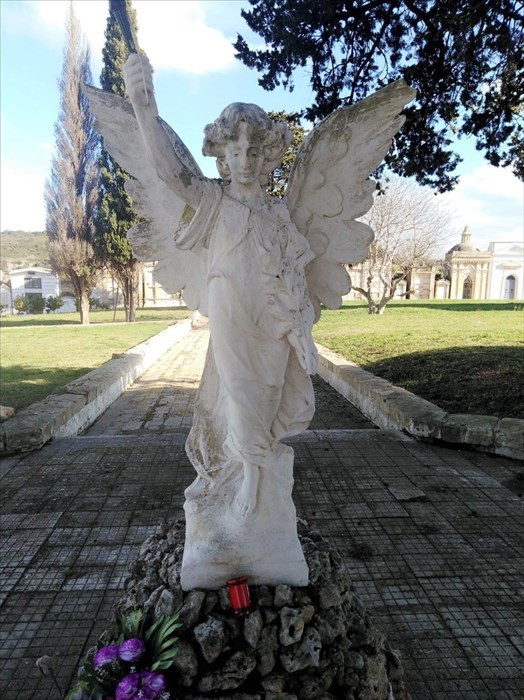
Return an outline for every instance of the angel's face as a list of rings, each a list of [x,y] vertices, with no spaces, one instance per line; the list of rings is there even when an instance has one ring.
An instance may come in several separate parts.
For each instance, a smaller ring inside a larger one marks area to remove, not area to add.
[[[250,129],[248,123],[242,122],[240,126],[239,134],[237,138],[228,142],[225,147],[224,152],[224,160],[227,165],[230,172],[231,182],[246,186],[256,183],[257,185],[264,161],[264,154],[262,145],[255,142],[250,137]]]

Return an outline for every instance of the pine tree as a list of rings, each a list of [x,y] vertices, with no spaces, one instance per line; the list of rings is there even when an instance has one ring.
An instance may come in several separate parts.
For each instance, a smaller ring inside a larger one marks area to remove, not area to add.
[[[405,108],[406,123],[396,138],[396,151],[385,159],[398,175],[416,177],[420,184],[429,185],[442,191],[451,190],[459,179],[455,171],[461,159],[455,148],[455,138],[472,138],[491,165],[512,168],[517,177],[524,180],[524,41],[522,0],[401,0],[394,2],[361,0],[249,0],[250,8],[240,10],[250,29],[259,35],[252,49],[241,35],[236,40],[237,57],[250,67],[262,73],[259,82],[265,89],[272,90],[279,84],[292,90],[297,69],[307,70],[314,99],[301,115],[312,121],[323,118],[341,106],[354,103],[401,76],[417,91],[417,100]]]
[[[133,255],[131,246],[126,237],[126,232],[136,221],[130,198],[125,191],[124,185],[129,176],[112,158],[103,147],[99,158],[100,174],[100,191],[97,220],[96,248],[105,265],[122,290],[126,321],[135,321],[135,313],[138,282],[139,264]],[[127,57],[127,51],[119,25],[110,12],[107,20],[103,53],[103,67],[100,79],[102,89],[123,97],[127,96],[123,78],[122,69]],[[125,0],[130,20],[136,31],[136,14],[131,5],[131,0]]]
[[[55,126],[56,150],[52,160],[51,171],[45,194],[47,214],[46,227],[48,237],[51,266],[58,276],[70,284],[76,299],[82,324],[89,324],[89,296],[97,281],[99,266],[93,247],[95,233],[94,212],[98,196],[98,172],[96,161],[99,138],[93,127],[93,118],[89,110],[88,102],[82,91],[82,84],[93,82],[89,65],[90,53],[71,4],[69,8],[66,23],[67,34],[62,73],[59,80],[60,106],[58,118]]]

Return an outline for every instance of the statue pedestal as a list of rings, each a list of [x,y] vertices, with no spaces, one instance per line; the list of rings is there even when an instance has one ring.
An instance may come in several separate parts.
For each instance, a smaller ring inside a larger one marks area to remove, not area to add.
[[[275,450],[271,465],[260,469],[257,508],[251,517],[245,518],[237,514],[234,504],[235,496],[242,482],[242,470],[239,465],[237,472],[226,482],[209,489],[207,494],[185,503],[186,521],[186,536],[181,575],[181,586],[183,590],[202,589],[218,589],[224,587],[228,579],[246,575],[251,585],[272,585],[285,584],[305,587],[308,583],[308,569],[297,534],[296,513],[292,498],[293,476],[293,451],[290,447],[279,444]]]

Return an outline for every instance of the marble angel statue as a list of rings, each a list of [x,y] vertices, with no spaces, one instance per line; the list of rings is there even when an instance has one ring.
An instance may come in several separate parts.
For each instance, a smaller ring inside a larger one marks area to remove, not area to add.
[[[256,104],[232,103],[204,131],[203,154],[216,158],[220,180],[206,178],[178,136],[159,117],[154,94],[151,65],[144,54],[132,53],[126,62],[123,75],[131,102],[91,87],[85,88],[106,148],[131,176],[126,188],[142,221],[128,233],[136,258],[156,262],[155,278],[169,293],[181,290],[186,304],[208,318],[211,338],[186,451],[198,475],[186,492],[186,521],[208,507],[208,516],[192,526],[192,549],[217,567],[216,585],[227,576],[249,572],[255,582],[308,582],[303,562],[288,576],[292,546],[287,542],[282,517],[297,534],[291,495],[293,450],[280,441],[306,429],[314,413],[314,397],[310,375],[316,373],[317,355],[311,332],[322,305],[337,309],[351,285],[345,265],[365,259],[374,233],[358,219],[372,206],[375,183],[368,177],[382,161],[403,121],[401,111],[416,93],[400,80],[358,103],[333,113],[310,132],[298,152],[284,201],[268,196],[265,191],[269,173],[278,166],[292,136],[285,124],[272,121]],[[249,545],[236,548],[251,551],[253,562],[234,560],[239,553],[227,552],[231,565],[223,568],[224,549],[243,532]],[[204,576],[186,576],[186,588],[214,582],[209,567]],[[276,538],[282,542],[282,564],[272,577],[267,558],[278,559]],[[217,535],[216,518],[221,517],[229,521]],[[274,503],[286,493],[280,512]]]

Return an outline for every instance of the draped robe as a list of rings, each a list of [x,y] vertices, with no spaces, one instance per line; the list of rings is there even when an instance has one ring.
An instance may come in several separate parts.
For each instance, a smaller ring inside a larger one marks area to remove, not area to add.
[[[176,245],[187,250],[201,245],[208,249],[208,264],[204,307],[209,318],[211,338],[203,374],[195,405],[193,425],[186,446],[186,451],[199,476],[210,486],[231,477],[245,462],[263,467],[273,464],[278,450],[288,449],[279,444],[280,440],[305,430],[314,414],[314,397],[310,375],[316,371],[317,355],[311,333],[315,313],[308,297],[304,268],[314,257],[307,241],[296,229],[283,202],[269,197],[257,206],[249,206],[233,198],[216,181],[208,181],[208,189],[190,224],[177,236]]]

